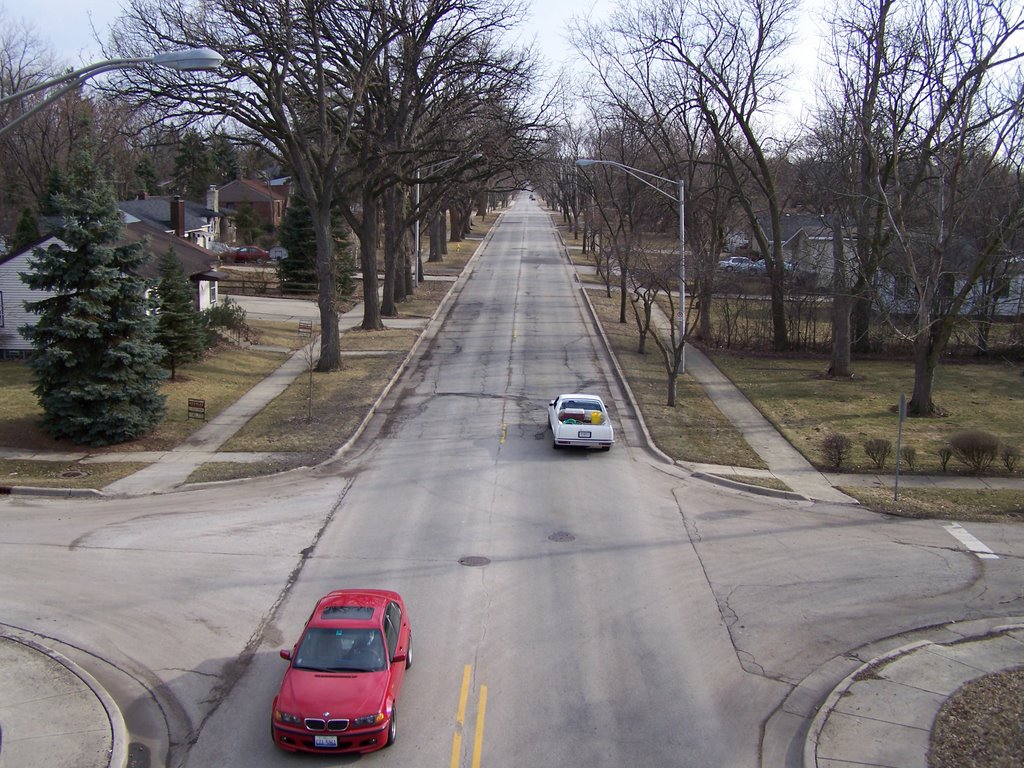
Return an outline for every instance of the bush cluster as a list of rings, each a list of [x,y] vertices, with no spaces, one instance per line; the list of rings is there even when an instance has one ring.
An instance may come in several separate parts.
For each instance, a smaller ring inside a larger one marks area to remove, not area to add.
[[[970,430],[955,434],[937,452],[941,470],[946,473],[950,459],[955,458],[976,475],[989,470],[998,459],[1010,474],[1017,471],[1021,455],[1020,449],[1001,440],[992,434],[979,430]],[[831,432],[824,437],[821,446],[824,464],[832,469],[839,470],[850,461],[853,448],[851,440],[843,433]],[[882,438],[869,438],[861,445],[865,454],[879,471],[884,470],[895,449],[890,440]],[[902,446],[899,457],[900,463],[912,472],[917,468],[917,450],[911,446]]]

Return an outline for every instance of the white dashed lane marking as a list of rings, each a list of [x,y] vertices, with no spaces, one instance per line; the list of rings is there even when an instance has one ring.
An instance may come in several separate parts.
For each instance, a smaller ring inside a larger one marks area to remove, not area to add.
[[[962,543],[971,552],[975,554],[982,559],[999,559],[997,555],[992,550],[971,534],[958,523],[944,525],[945,530]]]

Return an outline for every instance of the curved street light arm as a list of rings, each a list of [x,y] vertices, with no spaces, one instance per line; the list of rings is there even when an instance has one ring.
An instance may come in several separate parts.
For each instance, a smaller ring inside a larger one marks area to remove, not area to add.
[[[27,111],[0,127],[0,137],[24,121],[52,104],[66,94],[82,86],[90,78],[105,72],[150,64],[179,71],[195,71],[216,69],[223,61],[223,56],[208,48],[197,48],[171,51],[147,57],[112,59],[92,64],[38,84],[0,99],[0,107],[51,88],[57,89]]]
[[[678,198],[646,180],[639,173],[677,187],[680,182],[610,160],[584,159],[577,159],[574,164],[581,168],[588,167],[592,165],[607,165],[615,167],[635,178],[642,183],[677,203],[680,202]]]

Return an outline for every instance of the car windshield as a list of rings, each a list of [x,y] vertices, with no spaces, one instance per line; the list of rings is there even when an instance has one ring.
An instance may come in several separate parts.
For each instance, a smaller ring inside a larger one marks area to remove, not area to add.
[[[333,628],[311,627],[304,635],[294,659],[294,667],[325,672],[363,672],[380,671],[386,668],[382,635],[378,630],[362,628]]]

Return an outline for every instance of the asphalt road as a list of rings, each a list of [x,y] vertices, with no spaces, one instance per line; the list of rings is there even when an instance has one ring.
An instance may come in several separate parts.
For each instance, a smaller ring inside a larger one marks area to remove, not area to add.
[[[445,322],[350,456],[311,472],[137,499],[72,500],[14,497],[0,499],[0,617],[9,624],[49,636],[104,683],[120,702],[135,740],[138,766],[267,766],[309,764],[274,749],[269,737],[269,706],[285,664],[276,653],[293,642],[316,598],[335,587],[369,586],[396,589],[406,597],[417,651],[400,704],[398,744],[367,761],[393,766],[696,766],[759,767],[762,729],[795,684],[837,655],[870,641],[944,621],[1024,613],[1024,535],[1014,526],[972,525],[972,532],[1001,555],[984,561],[965,551],[938,522],[887,519],[853,507],[780,501],[701,483],[649,454],[604,356],[546,214],[523,196],[501,220]],[[620,441],[609,453],[552,450],[544,406],[557,392],[594,390],[608,399]]]

